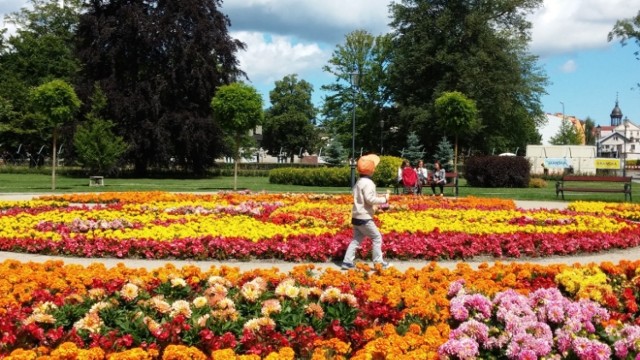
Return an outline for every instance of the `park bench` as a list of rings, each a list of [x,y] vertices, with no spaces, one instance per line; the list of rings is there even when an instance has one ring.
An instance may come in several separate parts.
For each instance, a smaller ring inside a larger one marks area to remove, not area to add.
[[[564,201],[564,191],[573,192],[583,192],[606,193],[624,193],[626,202],[628,196],[630,202],[632,198],[632,177],[622,176],[592,176],[566,175],[556,183],[556,196],[561,195]],[[613,186],[606,186],[607,183]]]
[[[452,188],[453,196],[457,197],[459,192],[458,181],[458,172],[446,172],[445,177],[447,179],[447,183],[444,186],[444,188]],[[431,178],[429,177],[427,184],[422,187],[422,193],[428,189],[430,192],[430,184]],[[402,185],[396,182],[394,189],[395,194],[400,194],[400,189]]]

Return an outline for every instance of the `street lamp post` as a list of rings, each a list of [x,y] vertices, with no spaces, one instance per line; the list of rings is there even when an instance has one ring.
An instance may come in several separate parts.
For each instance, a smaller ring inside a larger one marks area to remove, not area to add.
[[[627,176],[626,175],[626,171],[627,153],[627,132],[629,125],[629,121],[627,117],[625,117],[624,122],[624,149],[623,148],[624,153],[623,172],[623,177]]]
[[[600,144],[601,131],[601,127],[602,126],[598,125],[596,127],[596,157],[601,157]]]
[[[350,161],[351,175],[351,187],[355,186],[355,169],[356,165],[355,152],[355,133],[356,111],[356,90],[358,86],[359,80],[359,72],[354,72],[350,74],[350,80],[353,93],[353,108],[352,131],[352,148]]]
[[[384,119],[381,119],[380,122],[380,155],[384,154],[383,153],[383,142],[384,124]]]

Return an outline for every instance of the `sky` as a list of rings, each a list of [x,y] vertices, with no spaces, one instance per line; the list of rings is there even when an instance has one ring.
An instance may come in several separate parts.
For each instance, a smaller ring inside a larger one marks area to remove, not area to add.
[[[624,117],[640,125],[640,62],[634,54],[640,47],[632,42],[623,47],[618,40],[607,42],[607,36],[617,20],[634,17],[640,10],[640,0],[544,0],[543,6],[528,17],[533,25],[530,52],[540,57],[538,63],[547,74],[550,83],[546,88],[547,94],[542,97],[543,110],[548,113],[565,113],[583,120],[589,117],[598,124],[607,125],[611,122],[609,116],[617,98]],[[242,69],[247,73],[250,81],[263,95],[264,101],[268,104],[268,92],[274,88],[274,82],[289,74],[298,74],[298,78],[310,82],[314,87],[313,99],[318,107],[322,101],[321,86],[337,80],[321,70],[337,46],[344,43],[345,35],[357,29],[364,29],[377,36],[390,31],[388,7],[392,0],[225,0],[220,10],[229,16],[231,22],[230,35],[248,44],[247,49],[238,54]],[[0,0],[0,15],[18,10],[27,4],[27,0]]]

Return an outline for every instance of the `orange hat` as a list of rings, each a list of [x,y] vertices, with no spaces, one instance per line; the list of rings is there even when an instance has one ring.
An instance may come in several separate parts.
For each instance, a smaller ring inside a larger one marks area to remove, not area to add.
[[[374,154],[371,154],[360,157],[357,162],[357,169],[360,174],[369,176],[373,174],[376,168],[380,161],[380,158]]]

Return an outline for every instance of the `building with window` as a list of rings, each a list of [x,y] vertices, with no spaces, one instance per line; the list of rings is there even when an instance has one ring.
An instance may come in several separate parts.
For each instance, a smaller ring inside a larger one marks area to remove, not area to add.
[[[610,124],[605,126],[599,125],[595,128],[596,148],[599,157],[618,158],[628,160],[640,160],[640,128],[626,116],[623,120],[623,115],[617,99],[615,105],[610,115]]]

